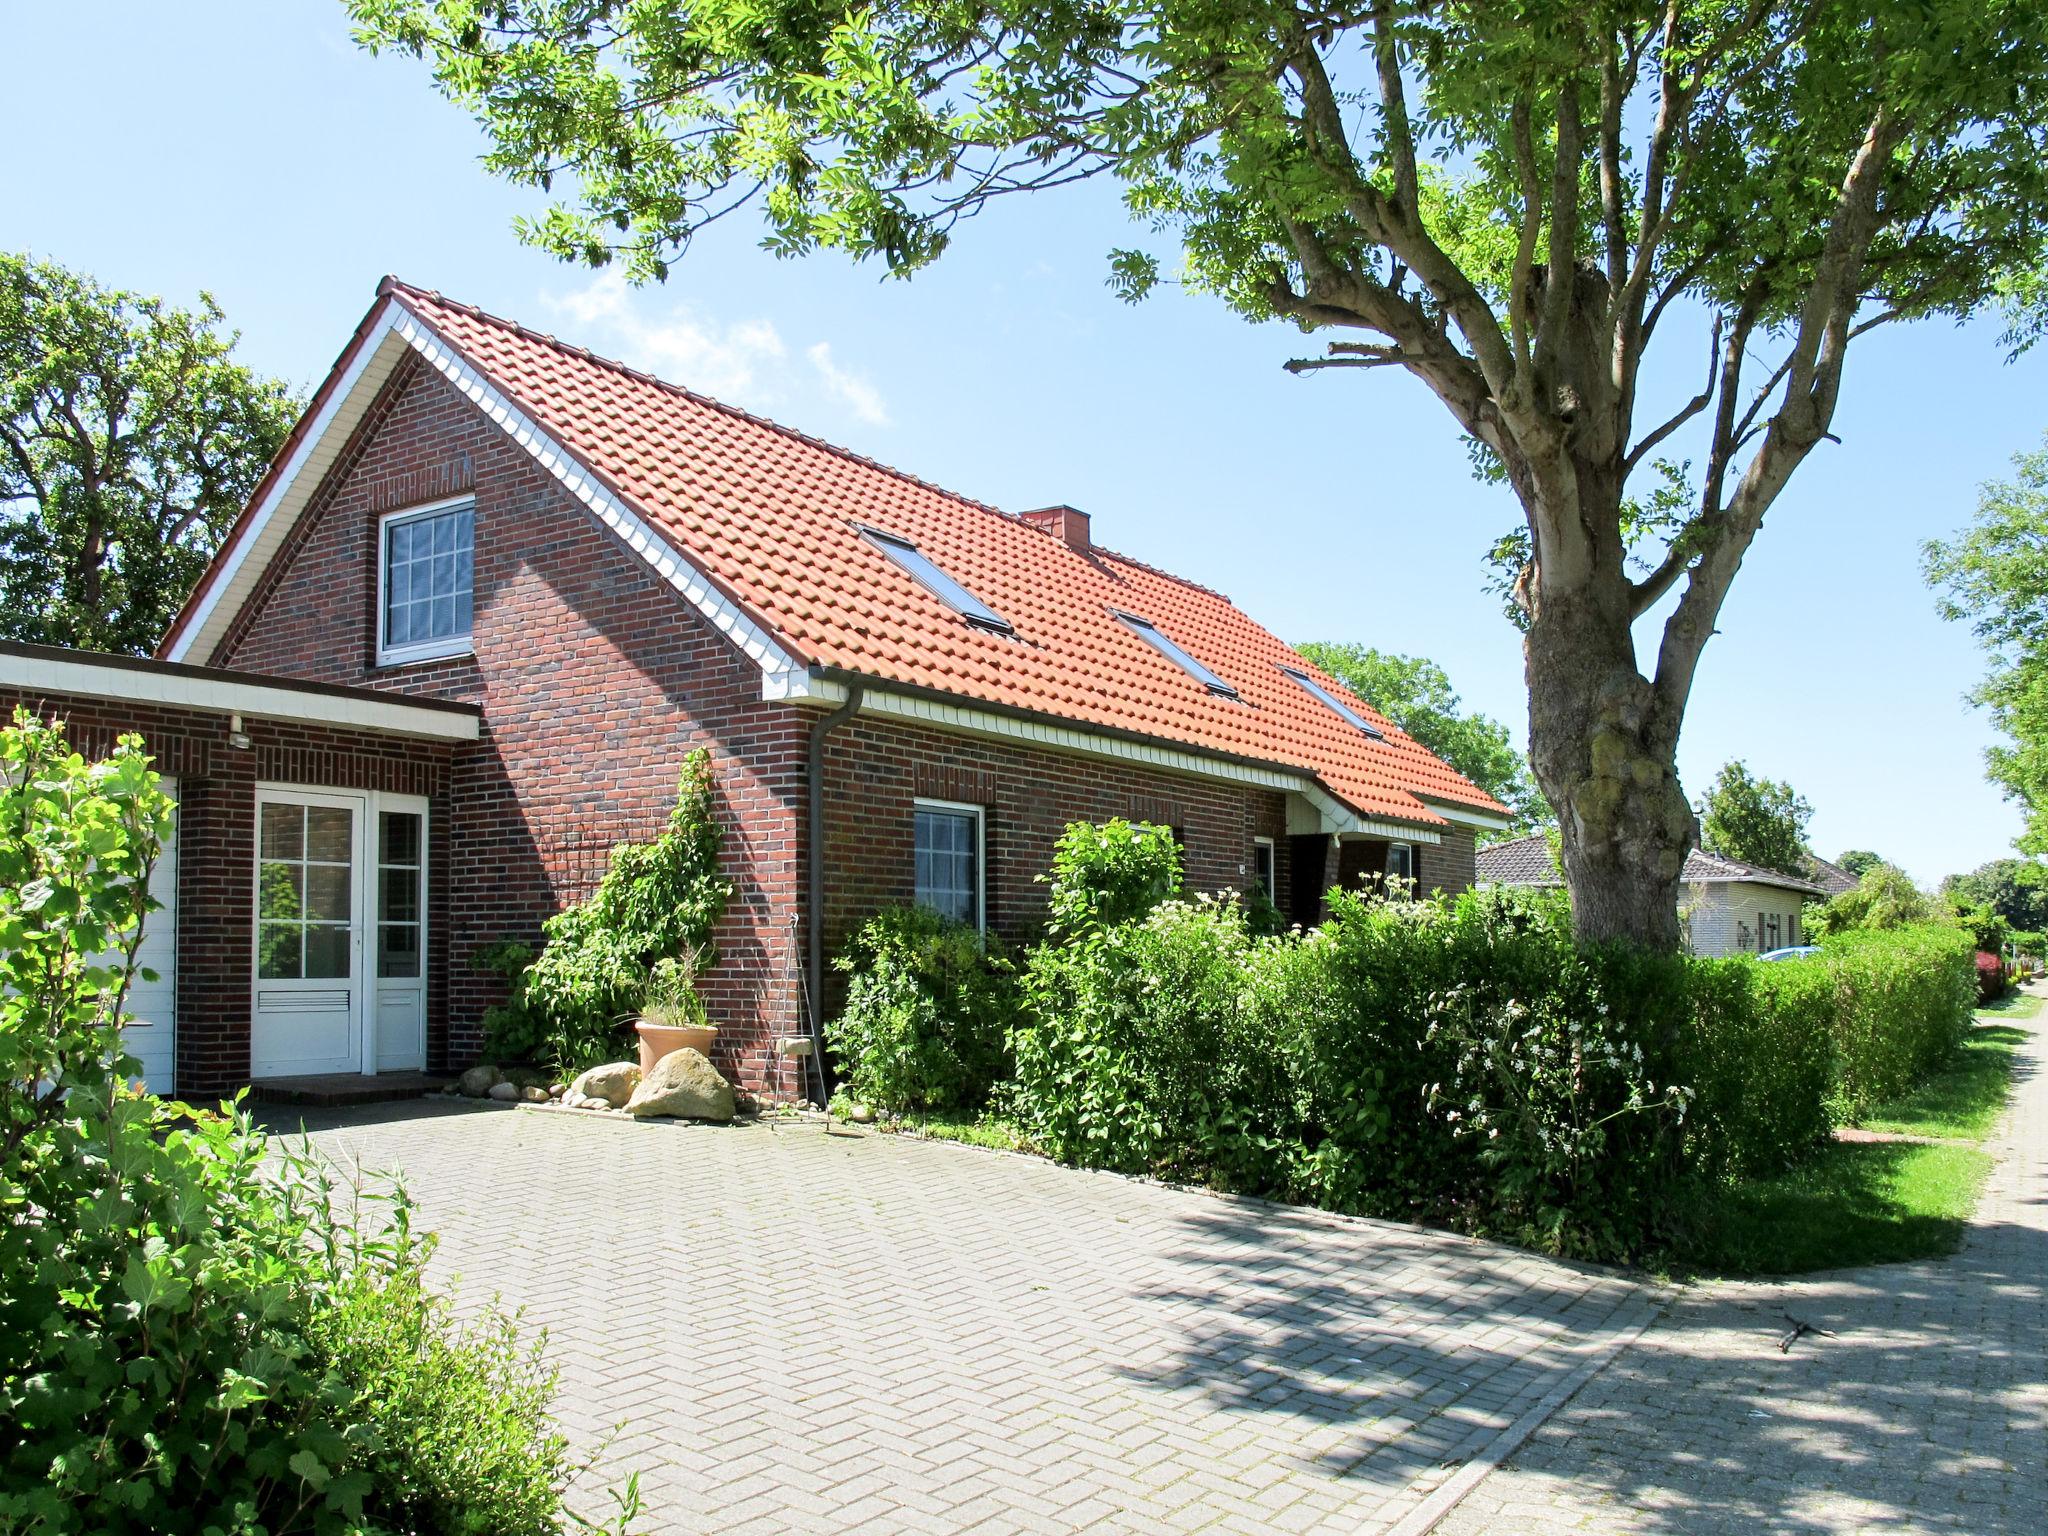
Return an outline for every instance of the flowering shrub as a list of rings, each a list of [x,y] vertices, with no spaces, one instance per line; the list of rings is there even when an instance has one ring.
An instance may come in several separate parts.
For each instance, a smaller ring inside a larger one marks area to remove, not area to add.
[[[922,907],[905,907],[881,912],[858,929],[833,964],[850,978],[844,1007],[825,1031],[851,1094],[860,1101],[889,1110],[976,1109],[986,1102],[992,1085],[1008,1073],[1007,1035],[1020,1002],[1014,964],[1000,941]]]
[[[2007,988],[2007,975],[2004,962],[1999,955],[1980,950],[1974,956],[1977,996],[1979,1003],[1991,1003],[2003,996]]]

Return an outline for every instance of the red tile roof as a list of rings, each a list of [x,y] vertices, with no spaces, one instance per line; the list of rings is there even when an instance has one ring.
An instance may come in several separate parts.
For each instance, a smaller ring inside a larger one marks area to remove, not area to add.
[[[1386,737],[1373,742],[1280,671],[1296,666],[1348,701],[1352,696],[1215,592],[1106,550],[1075,551],[1048,529],[428,291],[387,280],[383,291],[396,297],[806,663],[1232,756],[1304,768],[1357,811],[1430,826],[1442,820],[1418,795],[1499,814],[1499,804],[1360,701],[1352,702]],[[906,539],[1013,625],[1013,636],[974,627],[859,534],[862,523]],[[1147,619],[1234,686],[1238,700],[1215,696],[1114,617],[1119,608]]]

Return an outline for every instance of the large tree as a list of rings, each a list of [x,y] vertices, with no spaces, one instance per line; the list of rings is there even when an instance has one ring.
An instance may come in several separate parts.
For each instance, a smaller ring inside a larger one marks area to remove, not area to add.
[[[1710,851],[1790,875],[1803,877],[1807,870],[1806,830],[1813,808],[1786,783],[1754,776],[1740,760],[1725,763],[1697,809],[1702,821],[1702,841]]]
[[[1429,659],[1382,652],[1360,644],[1311,642],[1298,647],[1301,653],[1367,701],[1408,734],[1509,808],[1514,817],[1513,834],[1520,835],[1551,824],[1555,819],[1505,725],[1481,713],[1466,711],[1444,668]]]
[[[997,200],[1106,174],[1121,180],[1132,216],[1178,242],[1177,277],[1246,315],[1341,337],[1294,369],[1402,369],[1433,391],[1523,512],[1514,596],[1524,628],[1534,773],[1561,818],[1563,862],[1580,933],[1677,946],[1677,879],[1696,830],[1673,760],[1701,657],[1736,571],[1789,476],[1829,434],[1852,339],[1886,322],[2040,298],[2048,238],[2048,9],[2037,0],[1358,0],[1223,0],[1164,8],[1133,0],[781,0],[765,9],[742,0],[348,0],[365,43],[427,57],[441,91],[479,115],[497,173],[568,196],[525,232],[556,254],[658,278],[704,226],[753,203],[779,252],[835,247],[907,274],[941,256],[963,220]],[[1669,350],[1700,383],[1687,399],[1641,397],[1652,348]],[[1162,278],[1157,247],[1113,254],[1113,280],[1135,298]],[[1638,659],[1636,625],[1663,612],[1651,666]]]
[[[1952,541],[1928,543],[1925,550],[1926,579],[1940,590],[1939,609],[1948,620],[1968,620],[1988,656],[1987,675],[1971,697],[1986,708],[2009,743],[1986,751],[1988,777],[2026,808],[2027,822],[2017,846],[2030,853],[2048,853],[2048,442],[2040,450],[2015,456],[2015,477],[1983,486],[1974,522]]]
[[[152,650],[289,429],[298,404],[287,384],[257,375],[231,357],[236,341],[212,297],[202,294],[196,309],[174,308],[158,298],[112,290],[54,264],[0,251],[0,637],[139,654]]]
[[[2012,928],[2030,932],[2048,931],[2048,867],[2033,859],[2009,858],[1990,861],[1969,873],[1948,875],[1942,882],[1939,893],[1957,907],[1985,907],[2005,920]]]

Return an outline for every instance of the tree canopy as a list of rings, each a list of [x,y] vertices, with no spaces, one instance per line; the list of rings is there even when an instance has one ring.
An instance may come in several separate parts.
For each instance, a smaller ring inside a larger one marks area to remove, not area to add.
[[[2028,819],[2018,845],[2029,853],[2048,853],[2048,440],[2041,449],[2016,456],[2014,478],[1984,485],[1973,522],[1953,540],[1926,545],[1924,573],[1940,593],[1938,608],[1946,619],[1969,622],[1987,657],[1987,675],[1970,697],[1988,710],[2007,743],[1987,750],[1987,776],[2023,805]]]
[[[158,298],[109,289],[56,265],[0,251],[0,635],[17,640],[141,654],[152,650],[285,436],[298,410],[293,390],[234,361],[235,333],[224,331],[222,311],[205,293],[194,310],[171,307]]]
[[[1981,907],[1995,913],[2015,929],[2031,932],[2048,931],[2048,867],[2032,859],[2009,858],[1991,861],[1968,873],[1951,875],[1942,882],[1939,893],[1958,908]]]
[[[1383,652],[1363,645],[1313,642],[1298,646],[1301,653],[1367,701],[1408,734],[1511,810],[1517,836],[1552,823],[1555,819],[1505,725],[1481,713],[1466,711],[1444,668],[1429,659]]]
[[[1726,762],[1699,806],[1703,829],[1702,844],[1713,852],[1790,875],[1804,876],[1807,866],[1806,830],[1813,808],[1786,783],[1753,776],[1742,761]]]
[[[1337,337],[1294,370],[1400,370],[1430,389],[1522,508],[1510,592],[1525,629],[1532,770],[1560,818],[1564,865],[1580,935],[1678,945],[1677,882],[1697,826],[1676,775],[1675,751],[1701,658],[1735,574],[1785,483],[1830,432],[1851,342],[1877,325],[2002,307],[2015,346],[2035,339],[2048,291],[2048,11],[2031,0],[1535,0],[1511,6],[1466,0],[1230,0],[1167,9],[1133,0],[1081,4],[702,0],[686,7],[602,0],[348,0],[364,44],[426,57],[438,89],[479,117],[496,173],[559,196],[524,234],[554,254],[659,279],[705,227],[750,209],[776,252],[836,249],[907,275],[940,258],[971,216],[998,200],[1110,177],[1150,236],[1108,258],[1112,285],[1131,299],[1168,280],[1214,295],[1244,317]],[[1653,399],[1640,386],[1653,347],[1702,381],[1687,399]],[[1645,667],[1632,630],[1654,607],[1665,615]]]
[[[1843,852],[1834,862],[1849,874],[1859,879],[1873,867],[1891,862],[1875,851],[1852,849]]]

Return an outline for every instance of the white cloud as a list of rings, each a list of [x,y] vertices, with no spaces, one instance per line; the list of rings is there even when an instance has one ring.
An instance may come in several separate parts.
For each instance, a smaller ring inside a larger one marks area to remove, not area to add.
[[[806,354],[829,394],[844,403],[858,419],[880,427],[890,424],[887,409],[878,389],[864,376],[839,366],[832,358],[829,344],[821,341],[810,347]]]
[[[869,425],[888,426],[889,416],[880,392],[867,377],[834,361],[829,342],[820,341],[805,349],[810,374],[795,365],[775,323],[763,317],[719,321],[685,302],[664,303],[659,291],[635,290],[618,269],[607,269],[579,289],[543,297],[543,304],[557,315],[569,339],[669,381],[737,405],[772,411],[796,396],[823,396]]]

